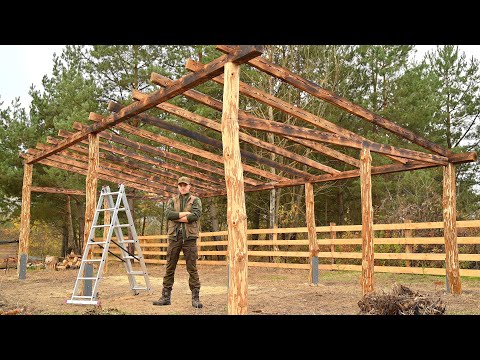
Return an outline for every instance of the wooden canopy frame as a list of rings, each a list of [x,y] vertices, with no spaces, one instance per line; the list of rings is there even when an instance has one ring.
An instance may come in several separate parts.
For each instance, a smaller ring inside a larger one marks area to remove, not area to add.
[[[147,196],[164,200],[177,193],[176,180],[180,174],[191,176],[197,195],[203,198],[227,195],[229,285],[228,292],[228,314],[247,314],[247,280],[248,254],[247,250],[245,193],[299,185],[305,185],[306,199],[306,219],[308,230],[311,269],[309,282],[314,285],[318,283],[318,246],[315,228],[313,183],[359,177],[361,184],[362,212],[362,289],[364,294],[373,291],[373,214],[371,194],[371,176],[440,166],[444,168],[443,211],[447,277],[452,293],[461,294],[457,245],[455,164],[476,161],[478,155],[474,152],[455,154],[449,150],[323,88],[262,57],[263,47],[258,45],[232,46],[220,45],[215,47],[225,54],[205,65],[189,59],[185,65],[190,72],[176,81],[152,72],[150,80],[162,88],[148,95],[134,89],[133,97],[136,101],[125,107],[111,101],[108,108],[112,113],[106,117],[91,112],[89,116],[92,126],[74,122],[75,134],[61,129],[58,138],[48,137],[47,144],[38,144],[36,148],[20,154],[24,159],[24,171],[19,249],[19,277],[24,279],[29,240],[31,190],[70,194],[84,194],[78,191],[32,187],[32,166],[36,163],[86,175],[85,243],[93,218],[96,205],[98,179],[120,183],[143,192]],[[242,63],[251,66],[296,88],[378,126],[428,151],[417,151],[374,142],[287,102],[240,81],[240,67]],[[240,129],[254,129],[274,134],[348,165],[354,169],[341,171],[245,133]],[[314,129],[258,118],[238,108],[240,94],[313,125]],[[130,125],[124,121],[131,118],[138,120],[196,140],[222,152],[222,156]],[[222,134],[222,142],[144,113],[153,107]],[[221,123],[188,111],[167,102],[179,94],[222,113]],[[241,149],[239,141],[250,144],[290,160],[316,173],[311,173]],[[223,85],[223,102],[215,99],[193,88],[210,80]],[[359,149],[359,158],[352,157],[328,146],[328,144]],[[371,151],[381,155],[393,163],[385,165],[372,166]],[[148,141],[141,142],[122,137],[120,133],[131,134]],[[184,156],[164,150],[168,146],[191,155]],[[264,171],[261,166],[276,168],[278,172]]]

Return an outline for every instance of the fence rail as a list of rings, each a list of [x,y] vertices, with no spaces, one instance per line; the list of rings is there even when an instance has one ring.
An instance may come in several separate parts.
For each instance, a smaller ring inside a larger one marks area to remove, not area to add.
[[[441,275],[445,275],[445,254],[443,232],[443,222],[428,222],[418,223],[406,222],[393,224],[377,224],[373,225],[375,252],[374,257],[375,261],[374,272]],[[247,229],[249,266],[301,269],[310,269],[307,233],[307,226],[297,228]],[[361,225],[331,225],[316,227],[318,246],[319,270],[338,270],[361,271],[362,248]],[[479,263],[480,255],[480,220],[457,221],[460,272],[460,276],[480,277]],[[226,265],[227,245],[227,230],[216,232],[202,232],[197,242],[199,259],[197,264],[214,265]],[[166,264],[167,235],[138,236],[146,264]],[[112,246],[110,250],[114,253],[120,254],[118,247]],[[415,232],[427,232],[423,237]],[[180,265],[185,263],[182,256],[179,261]],[[99,255],[101,248],[94,252]],[[279,235],[283,235],[284,240],[279,239]],[[267,239],[272,234],[273,240]],[[116,260],[113,256],[108,260]]]

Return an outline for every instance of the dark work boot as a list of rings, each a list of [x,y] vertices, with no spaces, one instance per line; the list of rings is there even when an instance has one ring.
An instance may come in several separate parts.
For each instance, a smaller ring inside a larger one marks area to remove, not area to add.
[[[153,302],[153,305],[170,305],[171,303],[171,298],[170,300],[171,294],[171,289],[163,288],[162,291],[162,297],[158,300]]]
[[[202,308],[203,306],[204,305],[200,302],[199,295],[199,289],[193,289],[192,292],[192,306],[195,308]]]

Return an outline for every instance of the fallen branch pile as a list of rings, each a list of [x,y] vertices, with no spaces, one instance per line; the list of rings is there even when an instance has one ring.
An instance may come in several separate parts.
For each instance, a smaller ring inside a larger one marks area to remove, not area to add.
[[[361,310],[359,314],[380,315],[440,315],[445,313],[446,306],[440,298],[436,298],[420,294],[411,290],[407,287],[400,284],[395,283],[390,293],[383,292],[373,292],[366,295],[357,303]]]

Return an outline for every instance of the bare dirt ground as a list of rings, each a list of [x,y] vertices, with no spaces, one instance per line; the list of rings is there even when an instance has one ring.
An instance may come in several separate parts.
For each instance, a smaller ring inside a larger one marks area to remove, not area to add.
[[[172,296],[172,304],[168,306],[155,306],[151,303],[161,296],[162,283],[165,267],[161,265],[149,265],[148,270],[152,288],[151,294],[143,291],[135,296],[130,289],[124,267],[112,263],[100,285],[99,292],[100,306],[67,304],[66,300],[70,298],[78,270],[65,270],[57,271],[44,269],[28,270],[26,279],[19,280],[15,269],[0,272],[0,314],[65,315],[99,314],[108,315],[227,315],[227,267],[199,265],[200,280],[202,284],[200,298],[204,305],[203,309],[194,309],[191,305],[191,295],[188,285],[188,275],[184,265],[178,265]],[[248,271],[248,315],[357,315],[360,311],[358,301],[362,298],[359,272],[341,271],[320,272],[318,286],[309,286],[307,270],[250,267]],[[375,290],[389,291],[394,283],[398,283],[422,294],[439,297],[446,305],[445,315],[480,315],[480,279],[472,278],[462,278],[462,295],[445,294],[445,277],[437,276],[376,273],[374,279]]]

